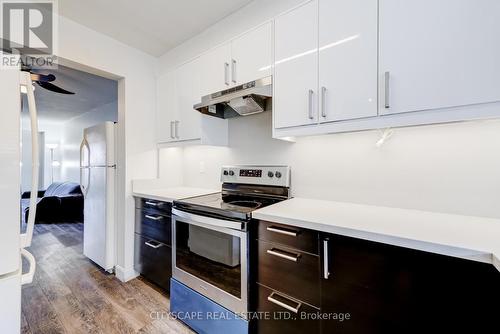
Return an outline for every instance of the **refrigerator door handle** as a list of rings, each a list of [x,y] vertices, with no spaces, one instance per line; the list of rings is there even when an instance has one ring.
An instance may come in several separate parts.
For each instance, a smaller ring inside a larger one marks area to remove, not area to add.
[[[33,255],[25,249],[21,249],[21,255],[28,261],[29,265],[29,271],[26,273],[21,275],[21,285],[29,284],[32,283],[34,276],[36,268],[36,261]]]
[[[80,146],[80,187],[82,192],[85,198],[87,196],[89,184],[90,182],[90,170],[89,166],[83,166],[82,162],[83,150],[85,147],[87,150],[87,163],[90,164],[90,148],[87,141],[85,137],[84,138]],[[87,177],[87,182],[84,186],[83,179],[83,172],[84,168],[88,170]]]
[[[39,182],[39,153],[38,130],[38,125],[37,112],[33,88],[33,83],[31,79],[31,73],[23,71],[20,74],[20,79],[21,85],[25,86],[27,96],[30,119],[32,144],[32,172],[31,189],[29,207],[29,214],[28,216],[26,232],[20,236],[21,248],[23,248],[31,246],[37,205]]]

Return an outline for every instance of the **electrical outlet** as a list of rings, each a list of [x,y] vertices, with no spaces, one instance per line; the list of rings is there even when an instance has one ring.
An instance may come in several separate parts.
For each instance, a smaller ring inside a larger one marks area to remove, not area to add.
[[[201,161],[199,164],[199,171],[201,174],[205,173],[205,162]]]

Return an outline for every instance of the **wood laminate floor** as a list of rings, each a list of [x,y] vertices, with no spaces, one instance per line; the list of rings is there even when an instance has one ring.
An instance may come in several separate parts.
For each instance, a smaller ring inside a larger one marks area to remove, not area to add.
[[[166,314],[170,308],[168,296],[152,285],[140,278],[124,283],[120,282],[115,276],[105,273],[83,255],[83,224],[36,224],[31,251],[37,262],[37,267],[34,282],[23,287],[22,296],[22,333],[34,334],[43,333],[102,333],[106,334],[123,333],[194,333],[180,322],[164,316],[157,319],[157,314]]]

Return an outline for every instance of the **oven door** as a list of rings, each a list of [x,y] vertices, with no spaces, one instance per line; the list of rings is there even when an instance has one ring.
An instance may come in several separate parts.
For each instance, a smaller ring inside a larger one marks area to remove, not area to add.
[[[242,224],[238,222],[217,219],[193,214],[173,208],[172,225],[173,242],[172,269],[173,278],[224,307],[244,317],[248,307],[248,294],[247,277],[248,272],[247,253],[247,232],[240,229]]]

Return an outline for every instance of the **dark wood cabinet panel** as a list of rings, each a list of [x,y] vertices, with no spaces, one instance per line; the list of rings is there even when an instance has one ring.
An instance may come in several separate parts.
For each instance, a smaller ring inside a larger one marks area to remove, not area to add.
[[[323,313],[350,313],[350,320],[341,321],[336,320],[322,321],[322,333],[398,333],[453,332],[471,332],[492,333],[497,331],[494,322],[496,305],[500,299],[500,273],[491,265],[383,244],[335,235],[325,235],[321,239],[328,239],[329,251],[328,255],[330,275],[328,279],[321,278],[321,308]],[[322,260],[325,259],[322,248]]]
[[[293,248],[314,254],[318,254],[318,232],[311,230],[295,227],[264,221],[259,221],[258,230],[258,239],[284,245],[288,247]]]
[[[172,252],[171,247],[167,245],[141,235],[135,233],[135,240],[134,268],[143,276],[168,291],[170,286],[169,284],[172,273],[172,268],[171,264]]]
[[[257,299],[256,308],[262,319],[253,322],[254,333],[263,334],[301,334],[305,333],[310,334],[320,334],[320,323],[316,320],[312,320],[320,310],[293,298],[281,293],[276,292],[268,287],[258,284],[257,287]]]
[[[168,245],[171,245],[171,215],[164,213],[151,212],[144,210],[136,209],[135,224],[135,232],[137,233],[156,240]]]
[[[319,256],[311,254],[298,250],[286,247],[282,245],[258,240],[258,244],[257,261],[258,265],[257,272],[257,282],[298,299],[315,306],[319,307],[320,301],[320,291],[319,287],[320,281],[320,263]]]

